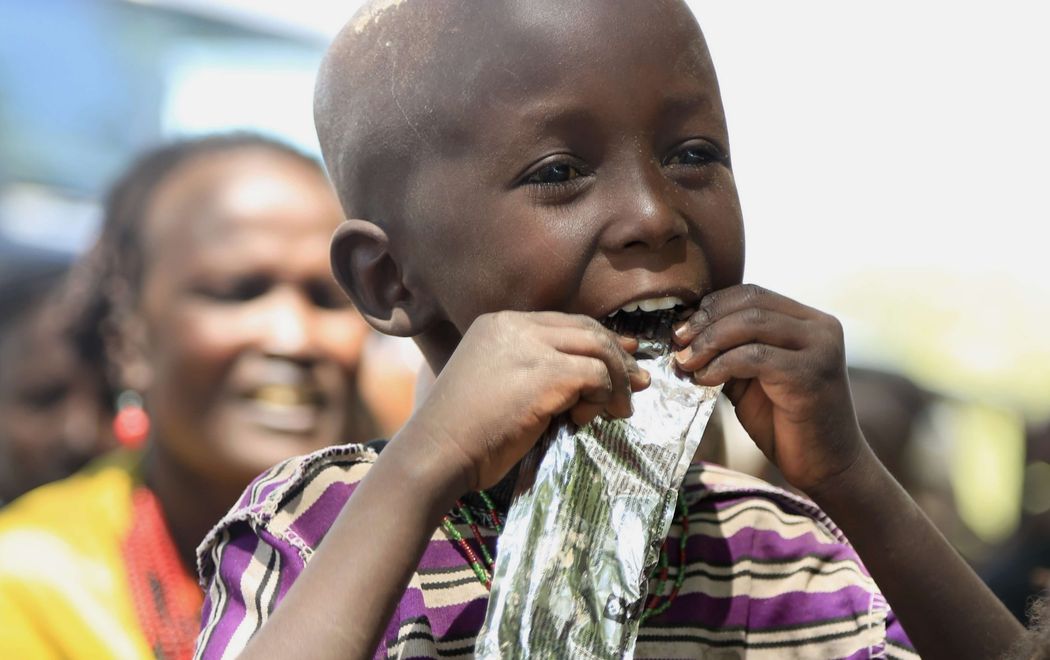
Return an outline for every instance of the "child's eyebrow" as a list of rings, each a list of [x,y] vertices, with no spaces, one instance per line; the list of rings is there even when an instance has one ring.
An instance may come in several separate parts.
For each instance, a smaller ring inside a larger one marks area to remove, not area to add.
[[[579,132],[579,130],[594,126],[594,119],[599,113],[586,105],[572,104],[562,105],[554,101],[544,101],[531,106],[523,106],[522,119],[537,132],[543,134],[554,133],[558,134],[567,131]]]
[[[665,117],[676,118],[705,111],[716,111],[721,118],[722,113],[721,104],[717,98],[712,98],[711,93],[702,92],[689,92],[669,95],[665,97],[661,105],[661,115]]]

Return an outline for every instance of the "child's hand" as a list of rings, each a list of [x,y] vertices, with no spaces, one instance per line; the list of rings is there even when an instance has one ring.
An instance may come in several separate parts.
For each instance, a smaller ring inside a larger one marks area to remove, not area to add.
[[[864,443],[855,415],[847,379],[842,328],[837,319],[782,296],[753,285],[739,285],[707,295],[701,302],[698,311],[676,327],[676,341],[685,348],[677,355],[681,369],[693,373],[697,383],[711,386],[726,382],[725,392],[735,406],[738,418],[753,440],[793,486],[807,492],[843,472],[859,455]]]
[[[636,340],[618,336],[589,317],[550,312],[538,313],[504,312],[480,316],[468,329],[456,350],[408,425],[434,441],[429,447],[441,453],[442,466],[450,470],[460,470],[469,490],[493,487],[533,446],[555,415],[568,411],[576,424],[584,425],[600,414],[619,418],[631,416],[631,392],[646,388],[650,380],[630,353],[637,349]]]

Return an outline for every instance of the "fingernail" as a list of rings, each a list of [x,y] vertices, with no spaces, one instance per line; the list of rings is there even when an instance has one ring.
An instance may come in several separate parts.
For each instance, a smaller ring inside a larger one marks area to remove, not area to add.
[[[674,332],[675,336],[679,339],[684,339],[687,334],[687,330],[688,322],[682,322],[674,326]]]
[[[687,347],[676,353],[676,358],[679,363],[683,363],[687,361],[692,357],[693,353],[691,347]]]

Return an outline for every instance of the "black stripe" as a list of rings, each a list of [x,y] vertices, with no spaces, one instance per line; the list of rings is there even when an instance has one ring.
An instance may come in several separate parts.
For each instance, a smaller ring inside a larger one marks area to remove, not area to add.
[[[401,621],[399,625],[399,631],[403,631],[407,627],[415,625],[422,625],[426,627],[426,630],[421,630],[405,632],[400,632],[394,643],[395,646],[407,641],[417,639],[426,639],[434,642],[436,646],[440,645],[445,646],[466,642],[473,644],[476,637],[476,633],[472,633],[454,637],[450,636],[446,636],[438,640],[434,637],[430,623],[428,618],[424,616]]]
[[[850,563],[859,565],[853,558],[838,558],[824,553],[812,552],[807,554],[792,555],[790,559],[780,558],[761,558],[742,555],[730,562],[703,561],[701,560],[689,562],[686,566],[694,566],[700,564],[712,567],[730,568],[746,561],[759,565],[770,565],[790,563],[805,559],[816,559],[826,563]],[[674,541],[680,540],[676,538]]]
[[[783,518],[780,514],[788,514],[773,501],[768,501],[775,506],[773,510],[767,507],[753,505],[744,507],[726,517],[719,517],[722,512],[714,509],[696,511],[690,510],[689,522],[700,522],[727,523],[749,512],[758,511],[773,517],[784,526],[792,526],[813,524],[814,520],[811,516],[795,513],[791,514],[797,520],[790,520]],[[716,516],[718,520],[699,520],[699,516],[707,517],[712,515]]]
[[[258,586],[255,592],[255,610],[258,615],[256,625],[249,638],[257,632],[261,626],[265,618],[262,613],[262,595],[271,579],[274,574],[274,570],[277,557],[277,551],[271,546],[267,544],[265,545],[271,549],[271,555],[268,560],[266,569]],[[265,542],[259,537],[260,544]],[[272,604],[272,597],[270,602]],[[267,614],[271,611],[270,609]]]
[[[445,576],[464,572],[465,571],[473,575],[469,565],[467,564],[461,564],[463,565],[440,568],[435,568],[423,570],[421,569],[417,569],[416,574],[420,576],[429,578],[432,577]]]
[[[344,459],[333,460],[315,463],[305,472],[301,476],[297,482],[282,495],[279,504],[280,507],[299,496],[305,489],[310,484],[326,469],[332,467],[354,467],[352,466],[368,463],[358,458]],[[351,482],[346,480],[343,484],[350,485],[356,485],[358,481]]]
[[[282,569],[281,564],[282,559],[280,554],[274,547],[274,556],[276,559],[276,565],[273,570],[276,577],[277,583],[274,587],[267,605],[268,616],[272,614],[275,608],[278,595],[280,591],[280,577]]]
[[[704,569],[686,569],[685,578],[705,577],[714,582],[730,582],[739,577],[749,577],[755,580],[781,580],[800,573],[807,573],[814,575],[832,576],[843,571],[859,572],[855,564],[851,564],[847,566],[842,566],[830,571],[825,571],[818,567],[801,567],[787,572],[767,573],[754,572],[750,569],[745,569],[725,575],[711,573]]]
[[[477,577],[472,571],[469,575],[459,579],[427,582],[421,580],[421,587],[430,590],[444,589],[458,587],[479,581]]]

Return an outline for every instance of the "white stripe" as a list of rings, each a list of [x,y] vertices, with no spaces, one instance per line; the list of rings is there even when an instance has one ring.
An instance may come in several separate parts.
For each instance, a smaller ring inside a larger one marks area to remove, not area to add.
[[[309,510],[331,485],[338,484],[353,485],[361,480],[370,468],[371,463],[356,463],[349,466],[324,466],[322,470],[312,477],[304,489],[293,499],[284,503],[275,513],[267,526],[270,532],[280,537],[292,526],[301,514]]]
[[[208,587],[208,597],[212,604],[209,618],[198,635],[194,657],[195,660],[200,660],[215,628],[219,622],[228,597],[227,587],[219,571],[224,553],[228,546],[230,535],[228,530],[224,530],[213,546],[211,552],[211,558],[215,569],[213,577]]]
[[[701,535],[721,539],[726,539],[740,532],[753,530],[765,532],[773,532],[785,539],[794,539],[810,534],[819,544],[834,547],[842,545],[833,539],[825,529],[808,516],[795,515],[786,513],[774,503],[763,500],[750,500],[728,508],[714,516],[690,517],[690,536]],[[749,509],[733,518],[728,519],[735,513],[745,509]],[[786,525],[785,521],[799,523]]]
[[[271,559],[275,557],[275,549],[259,537],[258,544],[238,586],[245,608],[245,615],[236,628],[222,658],[234,657],[245,648],[250,639],[262,624],[265,615],[255,607],[255,599],[268,575],[267,568]],[[276,572],[268,577],[272,583],[277,583],[277,576]],[[263,610],[268,601],[264,593]],[[266,584],[266,590],[273,589],[272,584]]]

